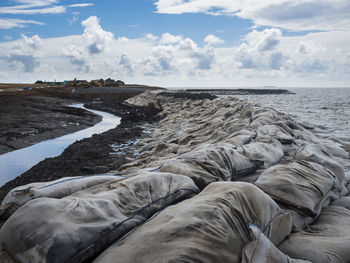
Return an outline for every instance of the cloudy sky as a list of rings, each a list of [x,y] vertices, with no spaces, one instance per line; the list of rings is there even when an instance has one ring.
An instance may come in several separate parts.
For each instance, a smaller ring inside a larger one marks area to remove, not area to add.
[[[72,0],[0,0],[0,82],[32,82],[37,80],[58,81],[75,78],[82,79],[108,78],[121,79],[129,83],[138,83],[171,87],[256,87],[270,85],[285,87],[350,87],[350,0],[144,0],[94,0],[90,1]]]

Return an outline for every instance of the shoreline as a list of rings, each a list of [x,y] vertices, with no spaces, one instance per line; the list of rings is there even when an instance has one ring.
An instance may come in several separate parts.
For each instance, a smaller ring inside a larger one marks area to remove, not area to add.
[[[15,95],[5,96],[0,93],[0,120],[2,124],[0,130],[0,154],[2,154],[27,147],[48,139],[54,138],[69,134],[86,128],[92,126],[101,121],[101,117],[81,109],[71,107],[67,106],[75,102],[71,100],[39,96],[28,96]]]
[[[151,124],[160,120],[156,115],[159,111],[151,108],[134,106],[128,105],[122,102],[114,102],[108,101],[99,103],[88,103],[84,105],[86,108],[104,111],[116,115],[121,118],[121,123],[117,127],[100,134],[96,134],[89,138],[77,141],[66,148],[62,154],[56,157],[43,160],[21,175],[8,182],[0,188],[0,202],[10,190],[21,185],[36,182],[44,182],[58,179],[64,177],[106,173],[105,172],[117,169],[122,165],[128,162],[133,156],[134,146],[131,142],[148,135],[143,133],[145,124]],[[126,144],[129,146],[124,149],[122,154],[110,154],[113,150],[112,144],[119,145]]]
[[[127,100],[125,105],[114,102],[93,103],[86,106],[106,111],[125,110],[121,126],[97,136],[74,143],[60,157],[45,160],[23,177],[34,179],[40,172],[47,171],[53,181],[57,177],[106,172],[117,174],[122,177],[90,188],[85,188],[64,194],[70,187],[69,183],[62,182],[60,188],[63,192],[57,197],[45,199],[55,193],[48,189],[56,183],[43,186],[47,191],[40,192],[41,187],[35,188],[39,196],[35,200],[13,207],[17,203],[7,199],[9,206],[5,214],[10,216],[1,229],[0,236],[7,246],[8,233],[17,225],[23,226],[22,230],[11,237],[11,244],[22,242],[24,232],[35,233],[29,238],[39,248],[50,246],[50,252],[62,251],[64,247],[75,248],[59,255],[68,260],[74,258],[79,252],[79,261],[108,262],[117,255],[122,255],[123,262],[139,262],[141,254],[143,262],[151,262],[160,256],[167,261],[175,260],[180,256],[197,261],[210,258],[210,262],[241,262],[243,256],[252,257],[257,246],[266,260],[273,254],[276,262],[292,261],[297,258],[320,263],[319,259],[334,256],[327,251],[337,251],[336,257],[348,260],[347,251],[337,249],[350,246],[350,231],[345,231],[350,214],[350,170],[349,155],[340,143],[313,132],[311,128],[305,127],[288,115],[269,107],[265,107],[232,97],[219,98],[206,94],[195,94],[180,92],[146,92]],[[130,143],[129,151],[124,157],[111,154],[112,144],[121,146],[126,144],[120,133],[125,133],[131,142],[136,138],[141,139],[136,143]],[[19,257],[33,248],[23,244],[22,252],[15,247],[3,251],[3,256]],[[141,136],[143,120],[148,121],[154,116],[154,126],[147,136]],[[27,217],[44,207],[45,213],[35,218]],[[323,243],[319,237],[332,239],[331,243]],[[52,228],[59,230],[48,234],[43,230]],[[39,254],[44,259],[50,259],[52,254]],[[116,225],[115,220],[126,223]],[[303,229],[311,229],[305,235]],[[11,207],[18,210],[12,214]],[[32,189],[22,189],[23,193]]]

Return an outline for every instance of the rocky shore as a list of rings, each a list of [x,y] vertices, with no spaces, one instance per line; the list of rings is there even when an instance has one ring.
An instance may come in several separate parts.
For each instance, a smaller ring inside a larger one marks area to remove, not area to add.
[[[312,127],[304,126],[287,115],[270,108],[258,106],[235,98],[220,98],[210,95],[152,91],[143,93],[126,101],[124,120],[120,127],[93,139],[87,144],[83,141],[73,144],[57,159],[45,161],[32,171],[32,177],[48,169],[48,177],[59,167],[63,172],[52,178],[106,172],[122,177],[89,187],[75,178],[43,184],[35,184],[14,189],[4,200],[0,209],[0,215],[5,222],[0,231],[0,258],[5,262],[112,262],[242,262],[247,263],[276,262],[323,262],[346,263],[350,261],[350,232],[348,227],[350,218],[350,167],[349,154],[344,149],[342,143],[313,132]],[[130,134],[131,143],[136,137],[142,139],[130,144],[133,150],[124,160],[112,157],[110,145],[117,145],[116,153],[123,148],[125,141],[119,141],[120,133]],[[142,125],[151,118],[157,121],[147,137],[138,132],[135,123]],[[106,103],[86,105],[113,113],[118,106]],[[92,161],[90,165],[79,166],[79,160],[86,158]],[[111,162],[100,170],[99,159]],[[96,149],[85,149],[93,144]]]

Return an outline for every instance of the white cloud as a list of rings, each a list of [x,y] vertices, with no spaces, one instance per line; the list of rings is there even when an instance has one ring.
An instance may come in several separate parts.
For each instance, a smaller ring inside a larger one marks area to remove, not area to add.
[[[96,16],[92,16],[87,19],[81,22],[82,26],[84,26],[85,27],[83,35],[83,37],[86,41],[88,44],[88,46],[90,54],[97,54],[103,52],[106,47],[114,38],[112,33],[103,30],[100,25],[99,22],[98,18]]]
[[[265,51],[272,50],[277,47],[280,42],[280,41],[282,34],[280,30],[275,28],[271,28],[273,29],[266,29],[262,31],[253,30],[252,32],[248,33],[246,37],[245,38],[252,47],[257,50],[261,51]]]
[[[180,42],[178,47],[179,47],[180,50],[187,50],[194,51],[198,50],[198,46],[197,45],[193,40],[189,38],[186,38]]]
[[[216,62],[216,57],[214,53],[214,49],[210,47],[206,47],[203,49],[199,50],[192,53],[192,57],[194,57],[197,61],[197,69],[202,70],[210,70],[215,62]]]
[[[123,53],[122,53],[120,58],[119,65],[121,65],[126,71],[128,75],[132,75],[134,71],[132,63],[129,56],[127,54]]]
[[[94,5],[93,3],[84,3],[72,4],[67,6],[61,5],[57,5],[61,0],[14,0],[13,2],[17,3],[16,5],[0,7],[0,14],[8,14],[15,15],[22,14],[27,15],[50,14],[58,14],[67,12],[67,7],[73,8],[78,8],[86,7]]]
[[[350,26],[350,2],[347,0],[301,0],[297,1],[291,0],[267,0],[263,1],[255,0],[236,1],[228,0],[159,0],[155,3],[158,13],[176,14],[189,13],[203,13],[215,15],[234,15],[241,18],[252,20],[257,26],[265,26],[278,27],[286,29],[299,31],[308,30],[347,30]]]
[[[320,52],[325,50],[325,49],[322,45],[318,44],[309,41],[303,42],[303,41],[299,43],[297,48],[297,52],[303,54],[311,54]]]
[[[71,63],[72,64],[76,66],[77,66],[78,70],[82,72],[89,72],[90,70],[90,64],[84,51],[83,48],[77,46],[71,45],[62,49],[62,55],[68,57]]]
[[[11,41],[13,39],[12,36],[6,35],[4,35],[4,39],[8,41]]]
[[[175,65],[175,55],[174,57],[175,50],[173,46],[169,46],[159,45],[152,49],[151,56],[146,56],[148,57],[144,58],[142,63],[144,66],[144,74],[153,76],[161,74],[169,74],[173,72],[177,71],[177,69]]]
[[[41,14],[56,14],[63,13],[67,10],[64,6],[60,6],[44,7],[45,6],[51,4],[52,1],[47,1],[47,4],[41,2],[37,4],[36,3],[13,6],[5,7],[0,7],[0,14],[24,14],[28,15]]]
[[[34,72],[37,67],[39,67],[41,62],[40,57],[38,50],[42,47],[43,44],[41,39],[37,34],[32,37],[28,37],[22,34],[20,40],[16,41],[5,58],[5,60],[9,63],[9,67],[15,70],[26,72]]]
[[[154,35],[150,33],[147,33],[145,36],[146,39],[151,41],[155,41],[159,39],[159,37]]]
[[[246,35],[244,39],[246,43],[242,43],[236,50],[235,55],[235,59],[240,63],[239,67],[243,69],[257,69],[265,71],[274,70],[280,70],[286,60],[286,56],[284,56],[282,52],[277,50],[282,39],[282,32],[278,29],[273,28],[260,31],[254,30]]]
[[[8,29],[17,27],[20,28],[26,27],[29,24],[44,25],[44,23],[33,20],[14,19],[6,18],[0,18],[0,29]]]
[[[67,7],[87,7],[95,5],[92,3],[81,3],[79,4],[72,4]]]
[[[171,34],[167,32],[168,33],[165,33],[161,36],[160,41],[161,44],[172,44],[181,42],[183,39],[183,37],[181,36],[176,36]]]
[[[280,29],[253,30],[241,39],[239,44],[229,47],[210,45],[201,46],[189,37],[174,35],[169,32],[158,36],[149,34],[137,39],[128,38],[121,36],[114,38],[112,34],[104,30],[96,17],[91,17],[83,22],[81,35],[41,39],[37,36],[22,36],[19,40],[7,42],[0,42],[0,73],[3,81],[15,82],[34,81],[38,79],[59,80],[78,78],[85,79],[107,78],[122,79],[126,82],[170,86],[251,86],[268,85],[272,83],[276,85],[316,85],[350,86],[349,72],[350,58],[350,35],[345,31],[311,33],[301,36],[286,36],[282,34]]]
[[[71,19],[67,19],[68,24],[72,26],[77,20],[78,22],[79,17],[77,15],[73,15]]]
[[[33,55],[20,54],[16,54],[16,52],[12,52],[10,53],[12,54],[8,55],[7,60],[11,69],[15,69],[16,70],[20,68],[23,72],[32,73],[39,65],[40,67],[40,59]]]
[[[210,34],[205,37],[204,42],[205,42],[210,45],[214,45],[224,43],[224,41],[218,37],[212,34]]]
[[[22,49],[26,49],[28,47],[34,50],[39,48],[42,47],[43,43],[41,38],[37,35],[35,35],[31,37],[27,37],[26,35],[22,34],[21,36],[21,40],[19,41],[18,46],[22,48]]]

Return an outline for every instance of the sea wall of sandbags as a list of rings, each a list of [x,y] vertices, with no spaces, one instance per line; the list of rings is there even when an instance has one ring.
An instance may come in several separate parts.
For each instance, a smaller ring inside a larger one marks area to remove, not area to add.
[[[155,92],[147,92],[130,99],[129,103],[160,109],[163,118],[153,130],[149,138],[141,139],[137,146],[139,155],[117,171],[110,171],[123,177],[91,184],[82,184],[69,191],[63,191],[69,185],[59,184],[59,193],[37,184],[20,188],[17,200],[15,189],[8,198],[3,210],[8,219],[0,230],[0,260],[7,262],[230,262],[256,263],[261,262],[325,262],[346,263],[350,261],[350,232],[346,230],[350,224],[350,168],[349,155],[342,147],[341,142],[314,132],[311,127],[300,124],[289,116],[275,110],[231,97],[200,99],[196,96],[173,96]]]
[[[82,190],[61,198],[43,197],[34,199],[26,203],[12,214],[2,227],[0,231],[0,245],[1,249],[0,262],[83,262],[100,253],[114,242],[149,218],[157,212],[172,204],[176,203],[192,196],[199,192],[191,179],[181,175],[165,173],[150,173],[143,170],[127,178],[110,181]]]
[[[233,98],[220,98],[212,100],[170,100],[153,93],[130,99],[131,103],[148,105],[149,101],[156,101],[163,109],[165,118],[161,121],[151,137],[140,142],[140,154],[133,162],[124,166],[125,172],[142,167],[153,167],[161,171],[173,171],[190,177],[198,184],[198,177],[203,178],[198,188],[209,187],[216,181],[246,181],[252,183],[271,197],[281,209],[291,216],[292,231],[282,244],[275,245],[252,221],[253,226],[248,226],[251,237],[242,252],[240,259],[233,262],[295,262],[349,262],[350,260],[346,247],[350,248],[348,242],[350,235],[345,231],[340,231],[350,219],[347,215],[350,207],[349,183],[350,167],[349,155],[343,148],[341,142],[314,132],[312,128],[299,123],[290,117],[271,108],[263,107]],[[248,166],[249,161],[255,169],[247,169],[245,174],[236,175],[233,163],[241,163],[241,169]],[[233,159],[228,162],[219,154],[213,154],[221,151],[223,146],[232,148],[228,154]],[[245,157],[247,163],[241,162],[241,156]],[[333,221],[332,216],[339,218]],[[329,229],[324,231],[320,226]],[[224,168],[225,172],[219,173]]]

